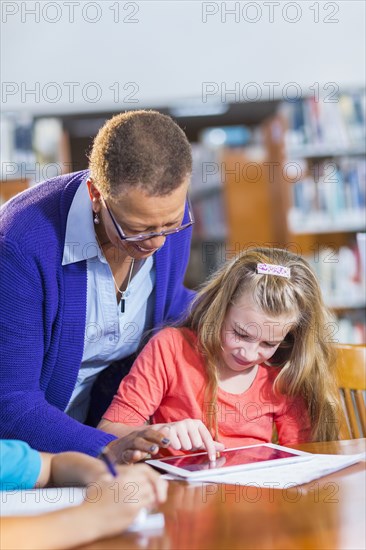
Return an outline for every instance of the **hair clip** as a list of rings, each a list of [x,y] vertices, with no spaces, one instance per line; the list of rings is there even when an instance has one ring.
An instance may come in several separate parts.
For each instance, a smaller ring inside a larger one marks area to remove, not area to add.
[[[264,263],[260,263],[258,264],[257,265],[256,272],[259,274],[275,275],[287,278],[290,278],[290,268],[279,265],[269,264]]]

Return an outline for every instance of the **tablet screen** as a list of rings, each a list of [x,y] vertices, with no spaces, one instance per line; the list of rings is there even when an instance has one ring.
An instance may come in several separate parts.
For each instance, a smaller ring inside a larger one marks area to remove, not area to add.
[[[215,462],[210,462],[206,453],[170,458],[162,461],[167,464],[189,471],[197,471],[218,468],[223,468],[235,466],[246,465],[279,459],[292,458],[299,456],[295,453],[260,445],[260,446],[249,447],[224,451],[220,455]]]

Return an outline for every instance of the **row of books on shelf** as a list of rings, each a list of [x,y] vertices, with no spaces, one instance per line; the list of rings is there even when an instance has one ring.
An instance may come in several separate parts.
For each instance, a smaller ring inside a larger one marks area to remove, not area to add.
[[[191,143],[192,155],[192,171],[190,193],[192,198],[204,196],[208,193],[222,190],[221,165],[221,152],[220,148],[212,147],[199,143]]]
[[[200,240],[219,239],[225,240],[227,233],[227,223],[225,217],[225,212],[224,201],[222,192],[223,188],[221,169],[222,165],[221,160],[221,149],[213,146],[201,143],[194,143],[192,146],[192,173],[190,194],[195,220],[195,224],[193,230],[193,238]]]
[[[292,184],[292,208],[289,214],[289,224],[292,231],[304,230],[307,226],[314,231],[320,231],[324,229],[333,229],[332,224],[341,225],[340,229],[345,230],[355,230],[363,228],[365,224],[366,192],[366,159],[359,157],[342,157],[334,161],[325,160],[315,164],[311,168],[305,167],[305,176]]]
[[[306,258],[312,266],[318,277],[326,305],[334,311],[336,315],[334,326],[330,327],[330,333],[334,342],[354,344],[366,344],[366,316],[365,312],[366,302],[365,245],[364,234],[359,234],[358,244],[340,247],[338,250],[327,247],[315,251],[313,256]]]
[[[352,314],[348,314],[348,316],[340,316],[335,322],[335,330],[333,339],[335,343],[358,344],[366,344],[366,322],[365,315],[360,312]]]
[[[285,136],[285,142],[288,152],[296,152],[300,146],[305,155],[309,146],[309,152],[318,150],[321,154],[323,148],[333,147],[335,151],[339,149],[365,148],[365,141],[366,99],[365,90],[357,90],[347,93],[334,93],[323,96],[306,98],[281,104],[281,110],[287,120],[288,126]]]
[[[0,174],[0,179],[4,181],[15,179],[28,179],[30,184],[39,182],[54,176],[69,171],[70,163],[68,147],[61,120],[53,117],[36,119],[25,113],[15,113],[3,112],[1,116],[1,129],[0,152],[1,159]]]
[[[186,273],[185,285],[189,288],[198,288],[198,286],[205,282],[207,278],[221,266],[225,260],[223,247],[225,247],[224,243],[219,241],[213,240],[204,241],[193,239],[190,254],[189,264]]]
[[[220,240],[224,241],[226,239],[228,230],[227,225],[223,195],[220,193],[214,193],[204,197],[197,197],[192,199],[193,214],[195,218],[195,222],[193,230],[193,237],[197,239],[203,239],[208,241],[211,239],[214,241]]]
[[[243,126],[229,126],[224,127],[207,129],[212,133],[217,132],[221,132],[229,137],[220,144],[218,143],[210,142],[206,139],[204,142],[191,144],[192,152],[192,159],[191,196],[206,196],[211,193],[221,191],[230,177],[237,182],[244,178],[255,178],[262,169],[260,165],[268,157],[263,142],[263,134],[262,129],[258,128],[250,133],[251,139],[247,142],[240,143],[231,139],[230,129],[246,128]],[[235,162],[233,166],[227,159],[227,152],[233,148],[241,153],[242,162]],[[203,130],[202,134],[203,136],[207,133]]]
[[[338,249],[326,247],[315,250],[313,255],[306,258],[312,266],[319,279],[324,299],[326,304],[333,309],[346,308],[362,308],[366,307],[366,279],[362,262],[361,252],[357,245],[343,246]]]

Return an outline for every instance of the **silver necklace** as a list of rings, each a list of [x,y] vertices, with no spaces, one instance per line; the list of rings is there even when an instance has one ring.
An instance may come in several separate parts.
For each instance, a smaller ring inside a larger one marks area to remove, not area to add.
[[[116,281],[111,268],[111,274],[117,291],[120,295],[121,296],[120,301],[121,313],[125,313],[125,306],[126,294],[128,290],[131,280],[134,266],[135,260],[133,257],[130,265],[127,284],[125,290],[121,290],[121,289],[116,282]],[[95,233],[97,241],[99,245],[100,249],[104,256],[102,246],[96,233]]]

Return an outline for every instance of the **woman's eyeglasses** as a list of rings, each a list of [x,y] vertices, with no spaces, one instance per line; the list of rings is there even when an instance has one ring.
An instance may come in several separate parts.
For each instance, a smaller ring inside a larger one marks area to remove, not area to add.
[[[124,232],[120,225],[117,222],[112,212],[108,206],[106,201],[103,199],[104,203],[115,228],[118,235],[121,240],[129,242],[136,242],[148,240],[156,237],[165,236],[177,233],[193,225],[195,221],[193,216],[192,207],[189,199],[187,199],[188,205],[188,213],[189,221],[175,228],[164,230],[160,232],[156,232],[144,233],[128,236]]]

